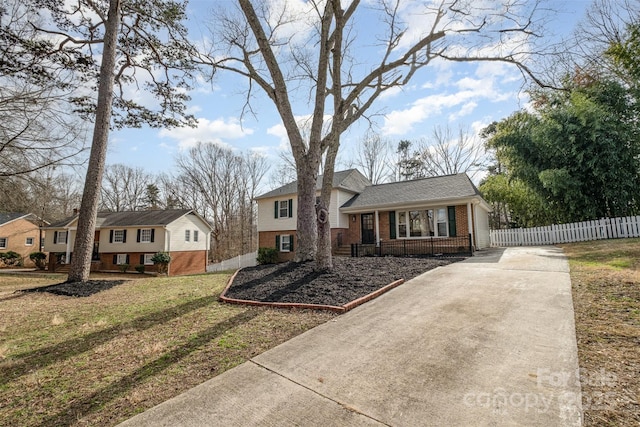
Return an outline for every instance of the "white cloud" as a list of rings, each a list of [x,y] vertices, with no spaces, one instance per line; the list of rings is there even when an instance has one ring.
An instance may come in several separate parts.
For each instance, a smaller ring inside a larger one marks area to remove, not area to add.
[[[206,142],[218,144],[229,147],[229,144],[225,140],[234,139],[239,139],[254,133],[253,129],[243,128],[237,119],[232,118],[226,121],[222,118],[211,120],[201,118],[197,120],[197,127],[193,128],[187,127],[160,130],[159,135],[162,138],[170,138],[178,141],[178,145],[179,149],[185,149],[194,146],[199,142]]]

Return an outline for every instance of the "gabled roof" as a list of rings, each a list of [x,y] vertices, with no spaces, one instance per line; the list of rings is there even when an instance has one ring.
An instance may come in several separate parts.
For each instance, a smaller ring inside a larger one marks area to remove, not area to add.
[[[465,173],[441,176],[421,179],[368,186],[361,193],[356,195],[340,207],[346,210],[353,210],[415,204],[421,204],[440,201],[478,197],[482,197],[478,190]]]
[[[96,228],[130,227],[137,226],[165,226],[186,215],[192,213],[202,220],[206,224],[211,227],[203,218],[194,211],[189,209],[177,209],[173,210],[157,210],[141,211],[119,212],[98,212],[96,220]],[[74,216],[53,224],[48,228],[64,228],[68,226],[77,219],[78,215]]]
[[[38,221],[38,217],[30,213],[24,214],[26,213],[6,212],[0,212],[0,226],[13,221],[20,219],[25,219],[37,225],[35,221]]]
[[[337,188],[354,193],[359,193],[366,187],[371,185],[370,181],[356,169],[350,169],[343,171],[335,172],[333,179],[333,188]],[[261,199],[280,196],[297,194],[297,181],[295,181],[266,193],[255,198],[256,200]],[[321,175],[317,177],[316,187],[317,191],[321,189],[323,176]]]

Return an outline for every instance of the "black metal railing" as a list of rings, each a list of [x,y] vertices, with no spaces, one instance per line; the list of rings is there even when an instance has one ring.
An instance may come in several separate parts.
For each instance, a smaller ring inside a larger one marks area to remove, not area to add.
[[[424,257],[433,256],[433,257],[440,256],[444,257],[459,256],[471,256],[473,252],[471,234],[467,236],[442,238],[410,239],[399,239],[380,241],[379,245],[373,244],[351,244],[351,257],[374,256]]]

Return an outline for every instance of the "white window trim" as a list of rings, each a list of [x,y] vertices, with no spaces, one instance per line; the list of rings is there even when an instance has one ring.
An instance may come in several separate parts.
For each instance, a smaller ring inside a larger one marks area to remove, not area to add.
[[[140,236],[140,243],[152,243],[151,241],[152,229],[148,228],[150,229],[141,229]],[[145,239],[145,232],[149,232],[148,233],[147,239]]]
[[[279,247],[280,252],[290,252],[291,250],[291,241],[292,235],[288,234],[283,234],[285,235],[280,235],[280,249]],[[284,249],[285,243],[285,236],[287,240],[288,249]]]
[[[25,239],[25,246],[32,246],[34,245],[35,239],[34,237],[28,237],[26,238]],[[29,242],[30,239],[31,241],[31,243],[27,243]]]
[[[126,260],[127,256],[127,254],[117,254],[117,261],[116,265],[122,265],[127,264]]]
[[[8,238],[6,237],[0,237],[0,241],[1,240],[4,242],[0,245],[0,249],[6,249],[8,244]]]
[[[193,242],[198,242],[199,240],[199,231],[197,230],[193,230]]]
[[[278,208],[279,206],[278,213],[278,219],[283,218],[290,218],[289,215],[289,201],[288,199],[286,200],[282,200],[278,201]],[[284,215],[282,215],[283,211],[284,209]],[[284,208],[283,206],[284,203]]]
[[[415,208],[404,210],[397,210],[396,215],[398,219],[396,222],[396,235],[398,239],[421,239],[444,238],[449,238],[449,225],[447,207],[438,206],[440,207],[419,208]],[[437,211],[444,208],[445,212],[445,219],[444,223],[446,227],[446,235],[442,236],[438,235],[430,236],[410,236],[410,226],[409,222],[410,218],[410,212],[414,211],[433,210],[434,219],[434,233],[438,234],[438,222]],[[405,216],[406,234],[402,236],[399,229],[401,224],[399,220],[400,212],[404,212]]]
[[[124,243],[124,229],[120,229],[118,230],[114,230],[113,237],[113,242],[111,243]],[[118,239],[118,233],[120,233],[120,239]]]
[[[152,253],[145,253],[144,256],[144,265],[154,265],[153,261],[150,259],[155,255]]]
[[[57,238],[55,242],[55,244],[67,244],[68,236],[69,231],[58,231],[57,234]],[[64,241],[61,241],[61,236],[64,236]]]
[[[185,242],[189,242],[191,241],[190,230],[185,230]]]

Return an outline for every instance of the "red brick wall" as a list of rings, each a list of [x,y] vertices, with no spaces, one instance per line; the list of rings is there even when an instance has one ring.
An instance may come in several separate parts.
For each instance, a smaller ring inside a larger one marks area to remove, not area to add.
[[[263,247],[276,248],[276,235],[284,235],[288,234],[292,236],[294,244],[294,251],[297,246],[297,239],[295,230],[289,230],[285,231],[263,231],[259,232],[258,241],[258,247]],[[293,260],[295,252],[291,251],[292,252],[278,252],[278,262],[284,262]]]
[[[169,276],[192,274],[202,273],[206,272],[206,267],[207,263],[206,256],[206,251],[181,251],[177,252],[170,252],[171,260],[169,267]]]
[[[456,205],[456,232],[457,236],[466,236],[469,234],[467,205]]]
[[[207,263],[206,256],[206,251],[181,251],[177,252],[170,252],[171,260],[169,267],[169,276],[203,273],[206,272],[206,267]],[[97,269],[111,271],[120,271],[120,266],[113,262],[114,253],[104,253],[100,255],[100,263]],[[129,257],[129,263],[130,267],[127,271],[134,272],[136,266],[141,265],[140,260],[140,256],[147,252],[142,253],[128,253]],[[157,271],[156,265],[145,265],[145,272],[153,272]]]

